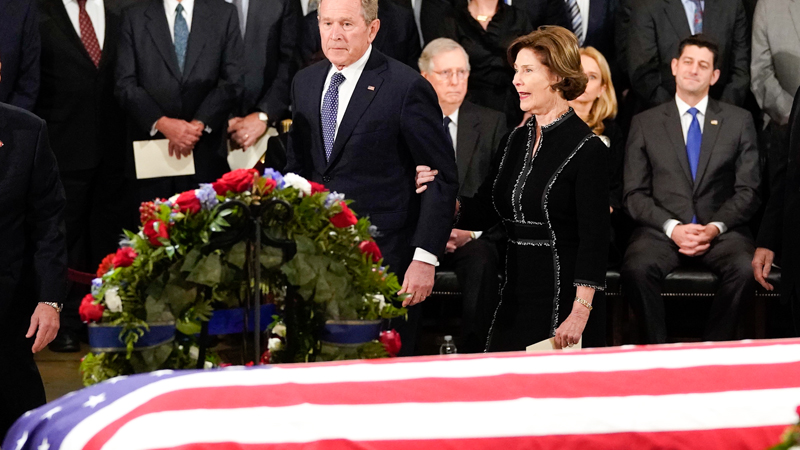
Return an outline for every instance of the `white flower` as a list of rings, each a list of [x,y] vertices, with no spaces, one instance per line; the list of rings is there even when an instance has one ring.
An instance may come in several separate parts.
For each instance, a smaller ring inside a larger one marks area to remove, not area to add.
[[[292,173],[287,173],[283,179],[288,185],[297,189],[303,194],[307,196],[311,194],[311,184],[304,178],[296,174]]]
[[[280,338],[270,338],[268,341],[268,348],[270,352],[278,351],[282,349],[282,342]]]
[[[272,332],[273,333],[281,337],[285,337],[286,335],[286,328],[284,324],[282,323],[278,323],[273,327]]]
[[[175,204],[177,200],[180,195],[181,194],[176,194],[174,195],[168,199],[168,202],[172,205],[174,205]]]
[[[204,364],[204,369],[210,369],[214,368],[214,367],[213,363],[209,361],[205,361]]]
[[[379,303],[379,311],[381,311],[385,308],[386,304],[385,297],[381,294],[377,294],[372,297],[373,302]]]
[[[104,300],[106,305],[111,312],[117,313],[122,312],[122,301],[118,293],[119,288],[115,287],[106,291],[104,296]]]
[[[191,346],[189,350],[189,354],[190,358],[196,361],[199,357],[199,348],[196,346]]]

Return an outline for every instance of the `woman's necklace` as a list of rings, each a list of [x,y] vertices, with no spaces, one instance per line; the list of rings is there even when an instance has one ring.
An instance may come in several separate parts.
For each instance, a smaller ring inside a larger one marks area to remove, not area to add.
[[[478,8],[479,8],[476,2],[469,2],[468,8],[472,16],[479,22],[483,24],[488,22],[492,20],[494,13],[488,14],[481,14],[482,11],[479,11]],[[496,6],[495,9],[496,11]]]

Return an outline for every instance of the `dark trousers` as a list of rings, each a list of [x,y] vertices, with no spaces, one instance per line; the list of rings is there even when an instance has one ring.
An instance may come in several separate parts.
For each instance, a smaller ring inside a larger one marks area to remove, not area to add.
[[[484,351],[493,313],[497,304],[498,288],[499,259],[496,244],[486,239],[477,239],[469,242],[452,253],[445,254],[440,261],[439,269],[455,271],[462,292],[462,333],[458,348],[460,353],[475,353]]]
[[[11,426],[20,416],[29,410],[36,408],[46,403],[45,390],[31,351],[33,340],[20,340],[20,344],[13,344],[7,341],[0,344],[0,393],[0,445]]]
[[[94,169],[61,172],[60,177],[65,190],[66,199],[65,220],[69,268],[82,272],[94,273],[103,257],[116,250],[125,225],[124,179],[121,175],[121,169],[115,170],[104,165]],[[62,332],[77,333],[82,325],[77,312],[82,297],[89,292],[89,286],[70,282],[67,296],[61,316],[61,328]]]
[[[720,279],[719,288],[713,299],[710,316],[704,335],[706,341],[734,340],[740,312],[753,300],[755,293],[755,283],[752,272],[751,263],[754,252],[753,238],[743,232],[729,230],[715,239],[706,253],[696,257],[688,257],[678,253],[678,246],[662,232],[648,227],[641,227],[635,230],[625,254],[621,271],[624,294],[631,304],[637,316],[645,343],[653,344],[666,342],[667,337],[664,306],[661,296],[661,287],[664,277],[683,264],[695,264],[713,271]]]

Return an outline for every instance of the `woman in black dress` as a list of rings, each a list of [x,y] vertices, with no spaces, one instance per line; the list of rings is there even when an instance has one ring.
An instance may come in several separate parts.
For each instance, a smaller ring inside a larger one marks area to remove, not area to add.
[[[609,236],[608,148],[567,104],[584,91],[588,79],[582,70],[577,40],[571,32],[561,27],[542,27],[536,31],[515,41],[508,50],[508,57],[515,69],[514,85],[519,95],[522,110],[534,114],[524,125],[514,130],[501,150],[488,178],[475,197],[460,199],[457,227],[472,230],[486,229],[501,221],[508,232],[505,280],[487,344],[487,351],[506,351],[523,350],[529,345],[553,336],[557,348],[572,346],[583,337],[583,346],[605,346],[605,318],[604,289]]]

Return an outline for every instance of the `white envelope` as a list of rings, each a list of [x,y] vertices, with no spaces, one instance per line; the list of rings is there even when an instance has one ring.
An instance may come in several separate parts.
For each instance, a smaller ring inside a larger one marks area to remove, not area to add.
[[[161,140],[135,141],[133,143],[137,179],[143,179],[163,177],[191,175],[195,175],[195,169],[193,153],[188,156],[182,156],[180,160],[173,156],[169,156],[169,142],[166,138]]]
[[[227,160],[231,170],[244,169],[252,169],[266,152],[269,138],[274,136],[278,136],[278,131],[274,128],[268,128],[264,135],[251,146],[244,150],[231,148],[231,140],[228,140],[228,153]]]
[[[546,351],[550,351],[555,350],[554,338],[549,338],[526,347],[526,352]],[[578,342],[578,343],[569,348],[561,349],[565,351],[581,349],[582,345],[582,337]]]

